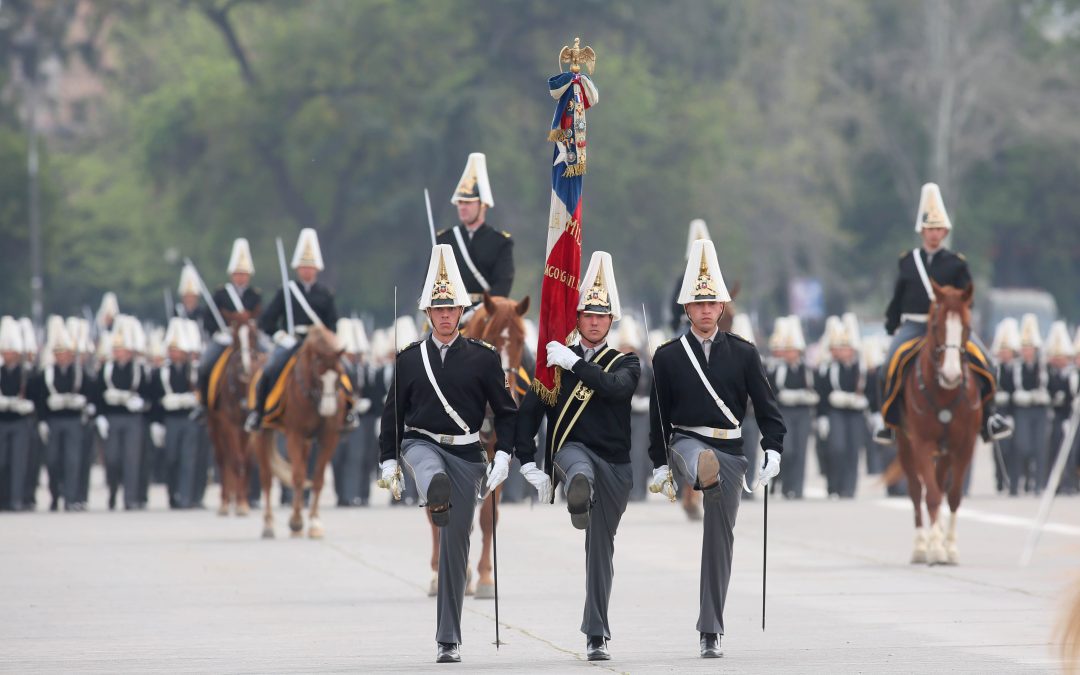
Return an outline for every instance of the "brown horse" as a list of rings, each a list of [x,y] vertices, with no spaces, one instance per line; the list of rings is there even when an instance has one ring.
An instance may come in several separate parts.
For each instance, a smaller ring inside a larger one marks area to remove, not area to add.
[[[254,317],[248,312],[223,312],[230,327],[232,342],[213,370],[217,376],[211,380],[210,401],[206,402],[208,428],[221,480],[221,502],[218,515],[228,515],[231,503],[237,516],[246,516],[249,512],[247,477],[251,459],[248,449],[248,435],[243,429],[248,391],[253,374],[261,367],[266,355],[257,350],[257,329]]]
[[[272,480],[272,453],[277,452],[272,446],[274,430],[285,435],[293,488],[292,514],[288,523],[293,537],[301,535],[304,523],[301,513],[309,456],[313,440],[319,440],[319,453],[311,483],[312,487],[309,534],[310,538],[321,538],[325,531],[319,517],[319,500],[324,481],[326,465],[337,446],[346,411],[346,393],[341,383],[342,370],[340,359],[342,352],[334,333],[322,326],[311,326],[291,368],[281,374],[279,384],[283,386],[279,412],[267,415],[263,429],[253,434],[260,465],[260,478],[265,504],[263,538],[274,538],[273,512],[270,491]]]
[[[903,376],[903,407],[901,428],[898,437],[898,458],[907,478],[909,493],[915,509],[916,537],[912,563],[954,564],[958,562],[956,519],[963,492],[964,477],[970,465],[982,415],[982,404],[978,384],[966,358],[966,348],[970,335],[970,311],[973,289],[970,285],[964,290],[933,285],[935,298],[929,310],[926,336],[914,357],[915,361]],[[937,516],[944,492],[947,492],[950,515],[948,530],[943,529]],[[923,528],[923,493],[930,523],[929,532]]]
[[[525,329],[522,317],[529,308],[530,300],[528,296],[519,302],[503,297],[494,297],[485,293],[483,303],[468,321],[463,331],[464,336],[480,339],[492,345],[500,355],[507,382],[513,383],[523,360],[525,341]],[[482,539],[482,547],[478,571],[479,575],[475,593],[476,598],[494,598],[494,580],[492,574],[492,561],[493,515],[497,519],[497,503],[501,495],[501,485],[494,492],[491,498],[483,500],[479,516]],[[431,524],[432,544],[431,568],[434,573],[428,595],[435,595],[437,591],[437,581],[440,529]],[[482,430],[481,437],[490,462],[494,457],[495,436],[493,432]],[[511,393],[516,403],[520,403],[516,387],[510,386]],[[484,428],[491,428],[486,422]]]

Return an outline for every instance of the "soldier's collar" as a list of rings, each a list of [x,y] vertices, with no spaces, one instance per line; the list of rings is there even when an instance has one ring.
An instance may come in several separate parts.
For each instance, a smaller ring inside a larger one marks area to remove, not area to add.
[[[444,343],[436,338],[434,331],[432,331],[430,335],[430,341],[438,351],[440,349],[444,346]],[[445,346],[448,350],[454,347],[458,342],[460,337],[460,333],[456,332],[449,343],[445,343]]]

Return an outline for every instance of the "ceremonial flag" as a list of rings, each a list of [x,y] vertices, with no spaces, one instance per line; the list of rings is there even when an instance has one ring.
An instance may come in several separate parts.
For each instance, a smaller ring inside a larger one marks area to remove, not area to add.
[[[581,198],[583,176],[586,170],[586,130],[585,111],[597,102],[597,90],[589,77],[580,71],[580,63],[586,64],[591,72],[595,57],[592,48],[579,48],[579,41],[575,40],[574,47],[563,47],[559,60],[572,64],[570,70],[549,78],[549,93],[557,102],[548,139],[555,143],[545,269],[542,283],[534,389],[545,403],[554,404],[559,390],[559,370],[546,362],[546,344],[551,340],[566,343],[575,329],[581,268],[582,214]]]

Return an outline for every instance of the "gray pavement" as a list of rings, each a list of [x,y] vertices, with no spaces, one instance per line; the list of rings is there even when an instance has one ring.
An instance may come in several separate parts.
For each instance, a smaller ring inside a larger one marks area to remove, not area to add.
[[[616,541],[612,661],[594,665],[584,661],[584,637],[578,632],[584,592],[584,534],[571,528],[564,506],[505,506],[499,525],[501,650],[495,650],[493,601],[467,598],[462,666],[434,665],[435,604],[426,594],[430,537],[424,514],[417,508],[389,508],[381,497],[368,509],[323,508],[326,540],[288,539],[285,510],[277,510],[278,540],[260,541],[261,517],[216,517],[216,490],[208,493],[206,511],[169,512],[161,488],[155,486],[149,511],[108,513],[97,474],[89,513],[0,514],[0,672],[431,672],[447,670],[537,672],[689,672],[727,670],[748,673],[1055,672],[1061,668],[1051,641],[1065,588],[1080,567],[1080,501],[1059,498],[1032,566],[1021,569],[1017,563],[1037,501],[993,496],[977,470],[972,497],[962,506],[960,525],[961,566],[931,568],[906,564],[912,541],[911,509],[906,500],[887,500],[864,476],[858,500],[770,501],[768,631],[761,631],[762,502],[745,502],[740,511],[723,659],[717,662],[697,658],[696,607],[701,524],[689,522],[680,508],[657,499],[630,505]],[[479,547],[479,530],[474,533],[474,563]]]

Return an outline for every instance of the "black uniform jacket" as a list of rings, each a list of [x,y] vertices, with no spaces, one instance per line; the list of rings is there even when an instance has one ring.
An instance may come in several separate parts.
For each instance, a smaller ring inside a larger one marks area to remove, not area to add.
[[[1073,402],[1073,396],[1070,379],[1074,376],[1075,370],[1057,368],[1050,366],[1048,370],[1048,383],[1047,388],[1052,400],[1051,404],[1055,418],[1059,420],[1066,418],[1071,414]]]
[[[262,295],[260,290],[249,285],[239,294],[243,308],[254,316],[258,316],[261,307]],[[221,286],[213,292],[212,299],[220,312],[237,312],[236,306],[225,287]],[[211,312],[206,311],[202,318],[204,327],[208,334],[214,334],[219,328]]]
[[[146,391],[148,400],[151,405],[151,419],[155,421],[161,421],[167,416],[181,417],[190,414],[190,409],[165,410],[161,404],[163,398],[168,393],[180,394],[194,391],[192,380],[192,369],[189,363],[167,363],[160,367],[151,368]],[[167,371],[170,388],[166,390],[162,376],[162,370]]]
[[[886,330],[891,336],[900,325],[902,314],[925,314],[929,311],[930,299],[918,273],[912,251],[908,251],[900,256],[898,263],[899,271],[892,298],[886,311]],[[962,255],[942,247],[935,253],[931,262],[926,268],[928,277],[940,285],[963,289],[970,285],[972,280],[966,260]],[[926,250],[919,248],[918,252],[925,265],[927,258]]]
[[[390,385],[383,412],[380,437],[380,462],[396,456],[395,441],[413,438],[434,442],[431,438],[414,431],[405,432],[405,426],[423,429],[436,434],[461,435],[465,433],[446,412],[425,372],[420,350],[427,349],[433,374],[447,401],[473,433],[480,430],[488,405],[493,412],[496,448],[511,454],[513,450],[516,406],[508,390],[500,358],[493,347],[481,341],[462,337],[456,338],[447,351],[444,363],[432,339],[429,335],[425,340],[411,344],[397,354],[396,373]],[[468,445],[440,445],[446,451],[472,461],[483,461],[480,443]]]
[[[794,364],[784,362],[775,366],[768,374],[769,382],[775,393],[784,390],[795,390],[816,389],[816,382],[813,371],[801,360]],[[781,374],[783,378],[782,382],[776,380]]]
[[[48,407],[47,400],[54,390],[56,394],[81,394],[87,397],[87,403],[93,403],[95,383],[91,375],[84,370],[77,364],[72,364],[64,368],[55,364],[41,368],[31,379],[28,390],[35,403],[36,414],[39,420],[47,420],[55,418],[74,417],[82,415],[83,411],[79,409],[66,409],[53,410]],[[50,371],[51,382],[53,390],[49,389],[46,380],[48,371]]]
[[[749,342],[731,333],[721,331],[716,334],[707,365],[699,341],[691,334],[687,338],[694,355],[715,391],[740,423],[746,415],[748,402],[752,402],[756,419],[762,435],[761,448],[782,452],[785,426],[756,347]],[[665,441],[670,438],[673,424],[719,428],[732,428],[731,424],[712,399],[689,360],[678,338],[659,347],[654,356],[653,365],[656,384],[650,403],[650,441],[649,454],[656,468],[666,463]],[[678,432],[697,438],[714,448],[733,455],[743,455],[743,439],[712,439],[679,430]]]
[[[19,363],[13,366],[5,365],[0,366],[0,395],[7,397],[25,398],[30,399],[32,394],[32,389],[30,385],[31,371],[22,364]],[[10,410],[0,411],[0,422],[26,420],[27,417]]]
[[[830,394],[835,390],[866,395],[867,385],[865,375],[861,370],[860,361],[856,360],[849,364],[845,364],[837,361],[832,361],[823,365],[818,372],[816,380],[816,386],[820,399],[819,399],[817,415],[825,415],[832,407],[828,400]],[[835,370],[836,382],[839,386],[837,390],[833,383],[833,374]]]
[[[130,391],[147,401],[150,397],[148,387],[149,377],[142,367],[133,360],[129,360],[125,365],[114,362],[106,362],[100,367],[96,378],[93,382],[93,394],[90,398],[95,406],[97,414],[126,414],[131,411],[124,405],[113,406],[106,403],[104,396],[106,391],[110,386],[115,389],[123,391]]]
[[[329,288],[316,282],[307,290],[302,283],[297,282],[296,286],[299,287],[311,308],[327,328],[331,331],[335,329],[338,318],[334,297]],[[287,322],[283,289],[278,289],[259,319],[259,329],[271,336],[278,330],[285,330]],[[297,298],[293,297],[292,289],[290,289],[293,319],[295,326],[308,326],[314,323],[301,306]]]
[[[464,225],[458,225],[470,256],[477,269],[490,285],[490,295],[509,297],[514,280],[513,241],[510,235],[503,231],[496,230],[485,223],[478,228],[470,241],[468,231]],[[465,261],[453,232],[453,228],[448,228],[437,233],[437,244],[449,244],[454,250],[458,267],[467,291],[471,294],[483,293],[483,289],[472,273]]]
[[[630,428],[631,402],[636,390],[641,372],[640,360],[636,354],[628,353],[617,359],[606,374],[600,366],[582,359],[576,363],[572,371],[563,371],[558,399],[553,407],[545,406],[531,389],[526,395],[518,413],[515,444],[518,458],[523,465],[535,461],[535,437],[543,416],[547,415],[549,435],[555,427],[557,419],[580,380],[594,393],[564,442],[579,442],[607,462],[620,464],[629,463],[631,439]],[[581,357],[584,349],[579,344],[571,349]],[[598,350],[593,357],[594,361],[603,350]],[[549,456],[544,466],[552,466]]]

